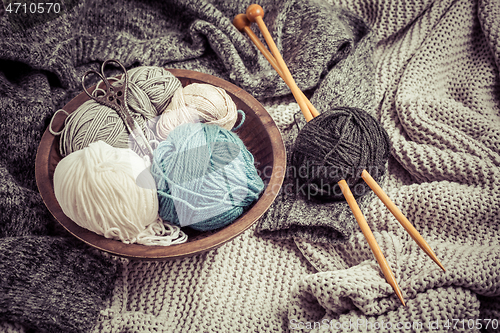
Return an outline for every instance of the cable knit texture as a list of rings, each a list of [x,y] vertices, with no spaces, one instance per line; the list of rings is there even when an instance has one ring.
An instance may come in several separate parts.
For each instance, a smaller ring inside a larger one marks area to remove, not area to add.
[[[0,20],[0,228],[0,332],[184,332],[389,331],[387,323],[404,325],[406,331],[481,331],[476,324],[471,330],[467,323],[479,320],[485,330],[485,319],[500,319],[500,75],[500,3],[495,0],[394,0],[265,1],[260,3],[266,12],[266,23],[299,85],[320,111],[340,105],[362,108],[378,119],[389,134],[392,147],[383,189],[428,242],[446,268],[444,273],[425,255],[379,200],[372,196],[359,200],[364,214],[402,290],[407,306],[403,308],[382,274],[364,238],[346,207],[305,207],[311,203],[298,200],[278,200],[255,227],[217,249],[197,256],[166,262],[125,261],[92,251],[58,228],[38,195],[34,177],[34,162],[38,142],[53,113],[81,91],[80,78],[88,69],[97,69],[106,58],[117,58],[129,68],[148,65],[193,69],[226,78],[258,97],[281,129],[288,147],[304,122],[286,86],[247,38],[231,25],[233,16],[244,11],[251,1],[219,1],[185,0],[144,2],[132,1],[88,1],[67,1],[65,14],[32,27],[6,14]],[[279,205],[289,205],[285,215],[274,213]],[[455,330],[453,319],[461,321]],[[446,330],[446,319],[453,327]],[[491,322],[487,331],[495,331]]]

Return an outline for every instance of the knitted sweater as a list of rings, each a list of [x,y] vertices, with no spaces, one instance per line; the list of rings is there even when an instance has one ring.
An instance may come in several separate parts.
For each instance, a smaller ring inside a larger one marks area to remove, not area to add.
[[[253,228],[219,248],[197,256],[165,262],[125,261],[92,251],[59,230],[37,194],[33,171],[36,147],[52,113],[80,92],[80,75],[109,57],[122,60],[128,68],[138,65],[156,65],[200,70],[226,78],[260,98],[286,137],[294,128],[294,116],[299,110],[287,88],[249,41],[230,25],[233,17],[244,10],[251,2],[170,1],[151,4],[131,0],[117,3],[85,2],[77,4],[67,1],[66,13],[30,28],[6,13],[0,20],[0,129],[1,151],[0,204],[2,213],[0,227],[0,332],[28,332],[32,328],[58,332],[216,332],[346,331],[389,330],[389,325],[409,331],[449,331],[468,330],[469,318],[475,322],[471,331],[479,331],[479,323],[492,332],[500,317],[499,219],[500,201],[500,103],[498,99],[500,54],[500,5],[494,0],[377,1],[333,0],[333,4],[316,1],[267,1],[261,4],[266,11],[265,19],[300,87],[313,93],[311,101],[326,108],[345,101],[339,93],[338,81],[350,86],[350,91],[359,91],[358,80],[344,80],[342,62],[354,53],[339,56],[339,47],[346,40],[338,33],[360,31],[351,18],[358,15],[373,31],[374,98],[368,109],[387,130],[392,144],[392,155],[383,188],[433,248],[447,270],[443,273],[418,247],[380,201],[373,198],[361,208],[403,292],[408,307],[402,307],[382,275],[365,240],[351,217],[343,221],[351,225],[342,242],[318,242],[309,237],[278,237],[275,225],[265,239]],[[34,278],[47,283],[46,288],[28,284]],[[44,260],[45,265],[31,265]]]

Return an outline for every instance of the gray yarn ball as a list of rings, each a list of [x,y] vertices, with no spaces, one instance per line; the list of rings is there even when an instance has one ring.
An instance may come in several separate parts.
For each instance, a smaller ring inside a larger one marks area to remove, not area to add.
[[[131,138],[122,120],[116,111],[93,100],[85,102],[66,118],[64,128],[61,132],[60,141],[60,152],[63,157],[75,151],[85,148],[92,142],[103,141],[116,148],[130,148],[136,152],[141,152]],[[127,102],[130,112],[144,133],[148,141],[156,140],[154,129],[157,119],[169,103],[173,94],[181,85],[181,81],[165,69],[158,67],[144,66],[128,70],[128,81]],[[110,78],[110,82],[116,86],[122,84],[122,80]]]
[[[363,110],[357,108],[339,107],[328,111],[309,121],[299,133],[293,147],[291,160],[299,185],[306,187],[309,196],[323,200],[344,200],[343,194],[337,183],[342,179],[346,180],[355,198],[363,195],[370,189],[361,177],[362,170],[366,170],[378,182],[385,173],[390,151],[390,144],[387,132],[375,119]]]

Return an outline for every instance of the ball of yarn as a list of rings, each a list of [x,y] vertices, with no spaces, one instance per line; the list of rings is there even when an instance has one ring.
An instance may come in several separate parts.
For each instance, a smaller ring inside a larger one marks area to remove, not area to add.
[[[102,140],[114,147],[121,148],[130,148],[137,152],[141,152],[135,142],[129,135],[128,131],[118,113],[113,109],[100,104],[92,99],[85,102],[66,118],[65,124],[60,137],[60,151],[62,156],[66,156],[77,150],[87,147],[90,143]],[[156,121],[159,114],[158,109],[168,103],[173,94],[181,85],[180,81],[168,71],[154,67],[138,67],[127,72],[132,72],[128,79],[127,103],[133,117],[139,125],[148,140],[152,141],[156,140],[155,131]],[[124,81],[114,78],[108,79],[115,86],[121,85]]]
[[[151,172],[155,180],[158,191],[159,205],[159,213],[162,218],[180,226],[188,226],[196,230],[204,231],[218,229],[231,223],[243,213],[259,196],[264,187],[264,183],[258,174],[254,164],[254,158],[237,135],[219,126],[199,123],[188,123],[177,126],[169,135],[165,141],[161,142],[154,153]]]
[[[237,106],[224,89],[208,84],[192,83],[183,88],[176,90],[170,103],[165,111],[160,117],[157,124],[157,136],[163,141],[171,130],[177,126],[184,123],[189,123],[200,122],[209,124],[218,125],[228,130],[232,129],[237,119]]]
[[[344,197],[337,183],[343,179],[347,182],[354,196],[359,198],[370,189],[361,177],[362,170],[367,170],[375,180],[380,180],[385,173],[390,150],[390,144],[388,136],[383,127],[376,120],[363,110],[356,108],[341,107],[330,110],[309,121],[298,134],[292,150],[291,163],[299,183],[304,191],[308,196],[324,200],[342,200]]]
[[[171,101],[174,92],[182,87],[180,80],[175,77],[172,73],[164,68],[155,66],[142,66],[131,69],[128,72],[129,81],[134,83],[138,87],[143,90],[148,97],[150,101],[157,111],[157,116],[163,113]]]
[[[158,202],[155,182],[149,170],[149,163],[130,149],[114,148],[102,141],[92,143],[87,147],[71,154],[61,160],[56,167],[53,178],[55,196],[65,214],[77,224],[82,227],[110,239],[120,240],[125,243],[135,243],[147,245],[168,245],[180,243],[186,241],[186,235],[177,227],[164,224],[158,216]]]

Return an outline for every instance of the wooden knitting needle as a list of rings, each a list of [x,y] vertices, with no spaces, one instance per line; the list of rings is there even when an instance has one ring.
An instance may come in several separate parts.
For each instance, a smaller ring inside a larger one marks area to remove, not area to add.
[[[404,215],[392,201],[378,184],[371,176],[366,170],[363,170],[361,176],[368,185],[375,193],[381,200],[409,234],[424,252],[444,271],[446,271],[444,267],[439,260],[431,248],[428,244]]]
[[[374,236],[366,221],[366,220],[359,207],[346,181],[341,179],[338,183],[346,200],[350,207],[357,221],[359,226],[367,241],[383,273],[387,281],[392,287],[398,297],[405,307],[405,304],[402,293],[392,272],[389,265],[376,241]]]
[[[253,4],[247,8],[246,15],[250,22],[256,22],[279,68],[283,79],[290,89],[302,112],[306,120],[309,121],[313,118],[306,103],[306,98],[296,84],[291,74],[273,40],[263,20],[264,12],[261,6]]]
[[[365,169],[362,173],[362,178],[376,194],[405,229],[416,242],[419,246],[439,267],[445,271],[445,269],[433,251],[423,238],[408,220],[390,199],[376,182]],[[240,31],[244,30],[248,34],[250,38],[278,72],[280,71],[273,64],[275,60],[262,43],[249,27],[249,19],[243,14],[238,14],[233,23]],[[264,14],[263,9],[257,5],[252,5],[247,9],[247,13],[250,9],[251,14],[261,16],[261,21]],[[319,114],[313,106],[310,110],[312,117],[316,117]],[[312,105],[304,95],[307,103]],[[312,110],[316,111],[315,114]],[[255,8],[249,8],[253,6]],[[283,61],[284,66],[286,66]]]
[[[245,32],[258,49],[269,62],[279,75],[284,80],[284,75],[274,57],[268,50],[264,44],[260,40],[250,28],[251,23],[247,18],[246,14],[239,14],[234,17],[233,24],[240,32]],[[320,114],[317,110],[301,90],[300,93],[304,98],[310,113],[314,118]]]

